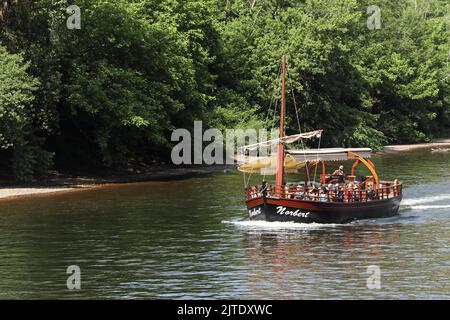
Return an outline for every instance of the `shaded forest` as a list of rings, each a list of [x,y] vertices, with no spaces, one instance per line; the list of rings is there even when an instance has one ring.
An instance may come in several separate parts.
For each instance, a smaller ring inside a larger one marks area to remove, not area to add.
[[[324,128],[323,146],[366,146],[378,149],[388,143],[416,143],[450,135],[450,6],[447,0],[198,0],[77,0],[73,2],[62,0],[7,0],[0,9],[0,159],[3,170],[12,173],[15,179],[25,181],[44,177],[51,169],[66,170],[92,168],[124,169],[132,162],[170,161],[170,134],[176,128],[192,128],[194,120],[203,120],[204,127],[229,128],[268,128],[267,113],[276,88],[278,62],[283,52],[289,56],[289,72],[288,91],[295,94],[302,131]],[[81,8],[81,29],[68,29],[66,8],[74,3]],[[369,4],[381,7],[381,28],[370,30],[367,25]],[[298,129],[294,108],[288,108],[288,127]],[[294,103],[289,95],[288,106]]]

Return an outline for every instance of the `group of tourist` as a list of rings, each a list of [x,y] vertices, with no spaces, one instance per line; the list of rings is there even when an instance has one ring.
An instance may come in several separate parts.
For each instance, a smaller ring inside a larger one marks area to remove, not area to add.
[[[363,185],[358,181],[351,181],[346,183],[344,179],[345,175],[343,166],[341,165],[338,169],[333,172],[332,177],[338,177],[337,183],[329,183],[320,187],[304,187],[300,185],[297,186],[297,190],[291,197],[297,199],[325,202],[332,201],[336,202],[351,201],[360,201],[363,197],[368,200],[372,200],[374,193],[372,187]]]
[[[357,202],[362,200],[369,201],[373,199],[375,194],[372,185],[355,181],[345,182],[344,168],[342,165],[331,175],[334,177],[339,177],[335,183],[329,183],[319,186],[289,185],[285,185],[283,193],[286,198],[324,202]],[[260,190],[256,187],[251,187],[248,189],[250,198],[260,197],[263,190]],[[270,194],[272,190],[266,190],[264,191]]]
[[[367,189],[363,189],[358,181],[354,181],[354,182],[330,184],[318,187],[305,187],[298,184],[296,192],[288,195],[288,197],[296,199],[324,202],[332,201],[336,202],[351,201],[359,201],[363,198],[369,200],[373,199],[374,192],[370,185]]]

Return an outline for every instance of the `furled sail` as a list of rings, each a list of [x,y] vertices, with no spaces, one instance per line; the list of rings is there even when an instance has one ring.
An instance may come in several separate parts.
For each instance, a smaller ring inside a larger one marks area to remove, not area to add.
[[[267,175],[271,175],[276,173],[277,165],[277,158],[276,154],[271,156],[263,157],[256,157],[251,161],[247,163],[244,163],[238,166],[238,171],[245,173],[258,173]],[[284,163],[284,171],[288,173],[296,173],[300,169],[305,166],[305,163],[296,161],[290,155],[286,155]]]
[[[323,130],[317,130],[315,131],[307,132],[294,135],[286,136],[282,138],[279,138],[253,144],[248,145],[240,147],[237,149],[241,152],[252,151],[256,150],[260,148],[266,148],[277,144],[281,142],[281,143],[288,144],[293,143],[301,139],[310,139],[315,137],[320,138]]]
[[[306,150],[285,150],[284,169],[286,173],[294,173],[305,166],[307,162],[312,164],[319,161],[344,161],[349,159],[353,159],[353,157],[349,156],[349,152],[356,153],[363,158],[367,159],[370,158],[372,150],[369,148],[322,148],[324,149]],[[277,167],[277,156],[273,155],[265,157],[249,156],[241,155],[236,157],[237,163],[239,163],[238,170],[245,173],[259,173],[268,175],[275,174]]]

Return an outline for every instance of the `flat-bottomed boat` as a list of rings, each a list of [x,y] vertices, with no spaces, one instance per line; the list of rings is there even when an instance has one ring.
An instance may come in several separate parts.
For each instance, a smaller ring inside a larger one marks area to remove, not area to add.
[[[392,181],[384,181],[379,179],[375,166],[370,160],[372,150],[368,148],[334,148],[287,150],[284,146],[305,139],[320,138],[324,131],[318,130],[289,136],[285,136],[285,93],[286,59],[283,55],[282,62],[282,86],[279,138],[241,147],[245,159],[247,153],[260,147],[276,146],[276,155],[264,157],[255,157],[248,161],[241,162],[238,168],[242,173],[259,173],[264,174],[275,171],[275,184],[269,184],[264,180],[259,186],[245,186],[245,198],[250,220],[257,220],[308,223],[346,223],[354,220],[392,217],[398,214],[402,195],[402,184],[396,179]],[[337,170],[332,174],[326,172],[327,163],[347,160],[354,160],[349,176],[345,176],[343,171]],[[305,170],[304,179],[300,182],[286,183],[285,178],[286,172],[297,172],[301,169]],[[364,165],[370,174],[362,176],[356,176],[356,169],[360,164]],[[310,175],[320,167],[320,182],[311,182]]]

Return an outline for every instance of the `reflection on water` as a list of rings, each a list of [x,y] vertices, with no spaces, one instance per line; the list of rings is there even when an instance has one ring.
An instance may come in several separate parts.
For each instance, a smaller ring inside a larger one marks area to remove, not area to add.
[[[243,178],[237,173],[211,175],[173,182],[153,182],[106,188],[48,197],[1,203],[0,228],[0,298],[13,298],[250,298],[298,299],[311,298],[450,298],[450,236],[450,155],[422,152],[374,157],[375,163],[383,178],[390,179],[397,175],[405,184],[405,196],[399,217],[364,221],[343,225],[308,225],[246,221],[246,212],[243,201]],[[66,287],[66,267],[79,264],[82,275],[81,291],[69,291]],[[369,290],[366,285],[368,265],[378,265],[381,270],[381,290]],[[251,178],[257,184],[260,176]]]
[[[353,228],[342,228],[333,232],[331,238],[328,230],[309,230],[299,233],[297,232],[281,236],[277,233],[248,233],[245,238],[246,244],[249,249],[249,257],[252,262],[253,266],[269,266],[272,275],[271,280],[276,293],[272,298],[291,299],[302,297],[302,290],[312,290],[306,297],[313,298],[335,298],[344,297],[353,298],[356,291],[368,291],[364,288],[366,275],[364,267],[375,263],[380,264],[381,246],[391,246],[398,242],[398,231],[396,227],[390,228],[373,227],[360,229],[357,233]],[[330,262],[339,266],[330,268],[330,279],[325,280],[323,271]],[[341,289],[337,284],[344,281],[348,284]],[[262,299],[268,293],[263,289],[259,295]],[[257,293],[260,282],[260,278],[254,285]],[[362,256],[367,261],[365,265],[361,265]]]

